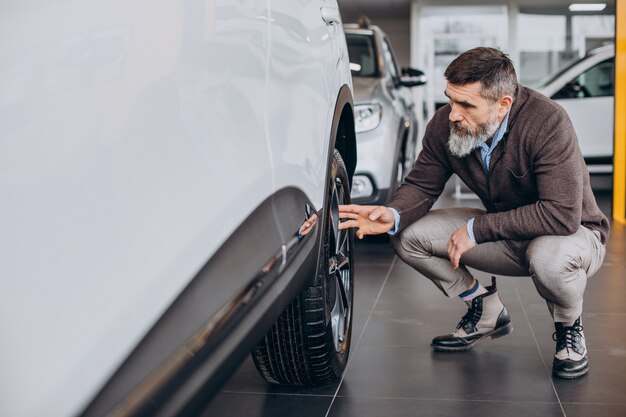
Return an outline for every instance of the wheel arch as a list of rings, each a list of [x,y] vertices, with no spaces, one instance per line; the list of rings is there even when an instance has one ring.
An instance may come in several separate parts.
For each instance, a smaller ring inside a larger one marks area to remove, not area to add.
[[[327,226],[328,217],[324,212],[329,205],[329,177],[332,175],[331,166],[335,149],[340,153],[347,171],[350,189],[352,185],[352,179],[356,168],[357,158],[356,135],[354,125],[353,100],[351,89],[346,83],[340,89],[335,104],[333,118],[330,132],[327,160],[328,165],[326,172],[324,191],[323,205],[319,212],[320,218],[323,219],[317,232],[317,241],[320,242],[318,249],[318,260],[314,277],[312,277],[311,282],[318,280],[322,271],[322,266],[323,262],[320,262],[323,256],[322,234]]]
[[[352,94],[348,85],[343,85],[340,90],[335,105],[332,125],[329,139],[330,141],[329,152],[327,160],[331,161],[333,150],[337,149],[341,155],[347,170],[350,183],[352,185],[352,179],[355,171],[357,160],[357,153],[356,136],[354,124],[354,110]]]

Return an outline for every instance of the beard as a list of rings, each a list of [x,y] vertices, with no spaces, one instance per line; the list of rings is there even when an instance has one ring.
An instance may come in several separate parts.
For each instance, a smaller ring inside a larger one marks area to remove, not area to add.
[[[449,149],[452,154],[458,157],[464,157],[468,155],[474,150],[478,148],[495,134],[499,126],[496,113],[495,112],[490,115],[488,122],[479,125],[476,129],[465,127],[459,122],[450,122],[450,132],[448,144]]]

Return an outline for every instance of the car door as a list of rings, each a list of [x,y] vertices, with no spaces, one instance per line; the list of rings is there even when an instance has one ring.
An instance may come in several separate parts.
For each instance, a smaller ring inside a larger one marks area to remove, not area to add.
[[[385,67],[388,68],[393,78],[394,83],[392,88],[394,99],[394,107],[396,107],[397,113],[403,117],[404,126],[407,130],[406,136],[407,140],[405,152],[404,171],[405,175],[415,162],[417,154],[417,127],[415,117],[415,104],[412,93],[410,88],[405,87],[399,84],[401,74],[394,52],[388,39],[384,36],[382,40],[383,55],[385,62]]]
[[[614,86],[614,58],[609,58],[597,63],[571,78],[567,82],[561,89],[552,96],[569,114],[578,137],[580,149],[588,162],[601,162],[605,164],[610,164],[610,158],[613,154],[613,126]],[[593,164],[589,164],[590,171],[594,171]]]
[[[310,200],[314,209],[319,211],[323,202],[324,184],[328,162],[329,132],[338,88],[334,87],[338,82],[336,69],[339,64],[338,36],[343,36],[336,0],[270,0],[270,28],[271,34],[268,94],[268,136],[274,167],[274,182],[277,190],[289,187],[296,189]],[[284,228],[285,242],[297,231],[297,227],[304,219],[306,209],[304,203],[294,211],[288,209],[282,200],[276,202],[276,210]]]
[[[0,118],[0,283],[3,300],[0,304],[0,325],[5,343],[0,364],[3,415],[77,415],[231,233],[272,192],[270,155],[266,143],[265,99],[269,29],[267,3],[250,0],[219,0],[209,1],[87,0],[79,2],[5,2],[0,17]],[[206,298],[197,294],[204,307],[182,322],[170,337],[155,345],[136,377],[114,385],[117,393],[134,386],[200,325],[244,286],[246,262],[234,273],[220,278]]]

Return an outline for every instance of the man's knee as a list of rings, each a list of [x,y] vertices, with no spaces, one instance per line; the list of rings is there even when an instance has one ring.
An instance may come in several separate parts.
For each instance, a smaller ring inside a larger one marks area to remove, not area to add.
[[[394,250],[402,260],[406,260],[408,256],[413,259],[420,258],[427,258],[435,254],[435,252],[445,252],[445,247],[448,240],[454,231],[466,224],[468,219],[484,212],[482,210],[466,208],[452,208],[448,209],[443,209],[433,210],[417,221],[404,229],[391,239]]]
[[[568,245],[563,242],[558,242],[558,237],[547,236],[534,239],[529,246],[526,253],[526,259],[529,271],[534,278],[542,280],[556,279],[558,281],[563,281],[565,277],[577,272],[583,268],[583,261],[581,256]]]
[[[429,256],[431,255],[426,249],[426,245],[424,245],[425,237],[421,234],[417,233],[411,228],[407,228],[397,234],[390,237],[391,244],[394,251],[401,259],[405,261],[410,258]]]

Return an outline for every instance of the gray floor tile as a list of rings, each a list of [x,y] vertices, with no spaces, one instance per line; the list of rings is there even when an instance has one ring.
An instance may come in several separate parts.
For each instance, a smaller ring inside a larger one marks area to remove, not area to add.
[[[549,379],[536,349],[518,349],[512,354],[509,348],[488,346],[468,352],[454,353],[434,353],[429,346],[390,346],[360,345],[357,350],[339,392],[340,396],[422,398],[436,399],[528,401],[555,402],[556,398]]]
[[[426,313],[417,307],[403,307],[397,306],[383,309],[378,307],[373,313],[364,336],[361,342],[362,344],[383,346],[388,345],[429,346],[433,337],[452,332],[460,319],[467,310],[459,308],[457,314],[444,313],[440,308],[434,315],[433,312]],[[510,335],[496,339],[486,339],[478,343],[475,348],[508,347],[515,349],[519,348],[528,349],[537,349],[529,326],[525,318],[521,313],[511,318],[515,330]]]
[[[371,265],[380,265],[378,264],[388,265],[394,257],[395,255],[388,241],[388,238],[384,239],[377,237],[367,237],[363,240],[356,240],[356,248],[355,255],[357,266],[358,264]]]
[[[565,380],[553,378],[555,387],[562,402],[619,404],[626,405],[626,390],[625,386],[626,364],[626,358],[623,351],[617,354],[609,351],[597,351],[589,350],[590,370],[586,376],[573,380]]]
[[[565,403],[563,406],[567,417],[626,417],[626,405],[587,404],[571,404]]]
[[[391,398],[373,398],[337,397],[331,408],[330,417],[413,417],[417,416],[424,417],[448,417],[452,416],[475,417],[497,417],[517,415],[527,417],[564,417],[558,403],[531,403],[486,401],[461,401]]]
[[[328,409],[328,408],[333,397],[322,397],[312,396],[271,394],[265,395],[233,393],[222,392],[212,401],[200,415],[203,417],[277,417],[293,415],[300,417],[323,417]]]

